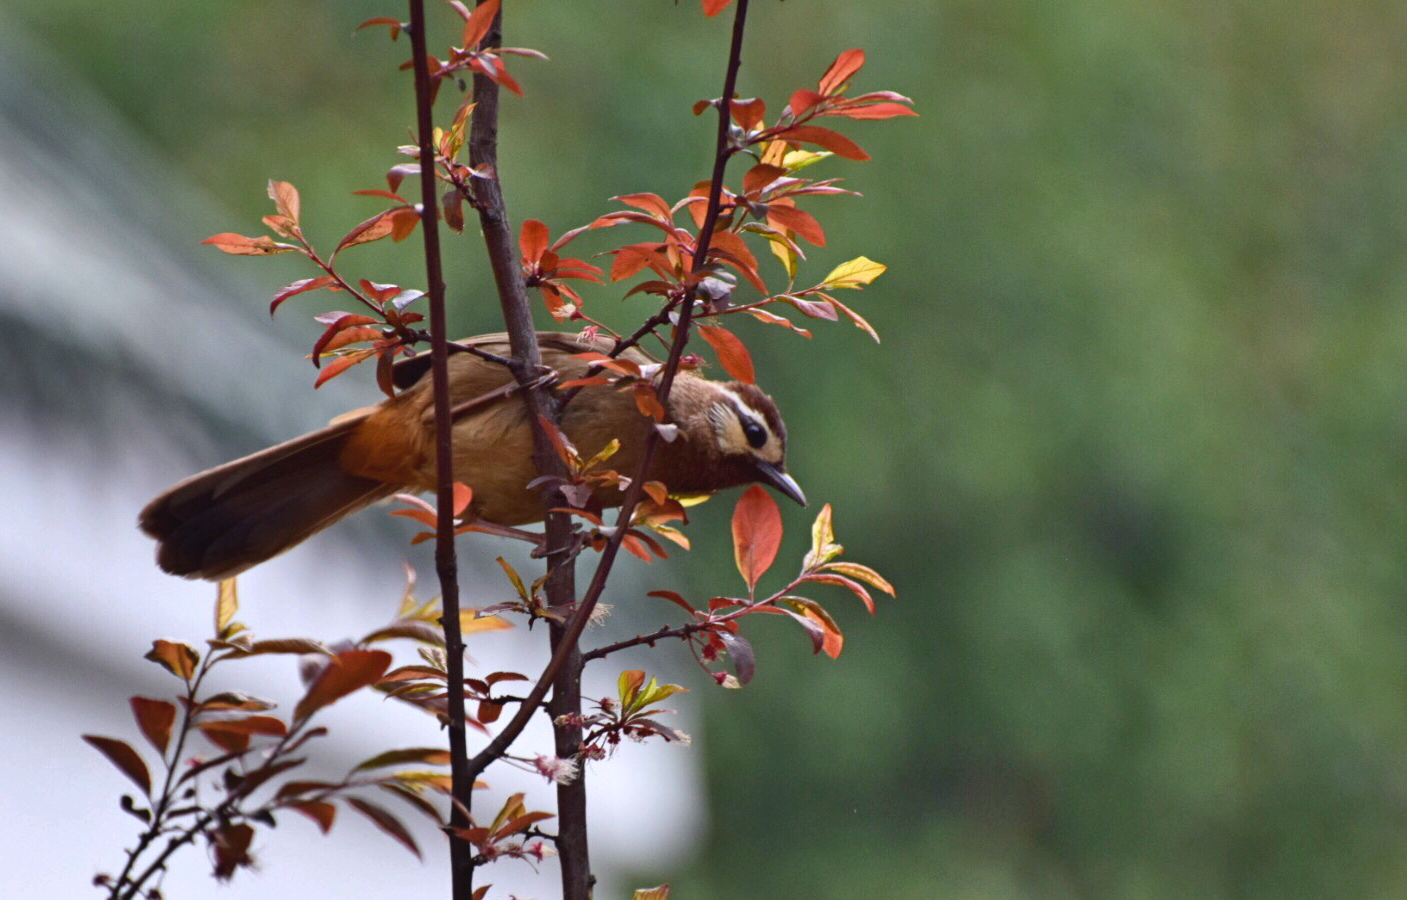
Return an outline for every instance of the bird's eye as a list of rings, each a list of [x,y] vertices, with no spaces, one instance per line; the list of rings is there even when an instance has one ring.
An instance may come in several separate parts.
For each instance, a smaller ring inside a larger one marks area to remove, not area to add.
[[[755,422],[744,420],[743,425],[744,435],[751,447],[755,449],[761,449],[765,444],[767,440],[767,434],[765,429]]]

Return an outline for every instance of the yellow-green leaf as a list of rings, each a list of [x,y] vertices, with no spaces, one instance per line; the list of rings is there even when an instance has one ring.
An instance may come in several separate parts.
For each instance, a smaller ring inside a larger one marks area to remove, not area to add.
[[[874,281],[888,268],[884,265],[862,256],[841,264],[831,271],[822,282],[823,286],[837,289],[842,288],[857,289]]]
[[[828,502],[820,511],[812,526],[812,545],[803,562],[803,569],[808,571],[830,561],[842,552],[843,547],[835,543],[832,522],[832,508]]]
[[[239,605],[236,579],[230,578],[219,581],[217,596],[217,603],[215,609],[215,632],[220,637],[225,638],[229,636],[226,631],[238,609]]]
[[[873,569],[858,563],[836,562],[825,566],[826,570],[837,572],[841,574],[867,583],[891,596],[896,596],[895,588],[889,582]]]
[[[460,625],[462,634],[466,635],[479,632],[506,630],[513,628],[513,623],[497,615],[481,615],[478,609],[465,609],[460,611]]]

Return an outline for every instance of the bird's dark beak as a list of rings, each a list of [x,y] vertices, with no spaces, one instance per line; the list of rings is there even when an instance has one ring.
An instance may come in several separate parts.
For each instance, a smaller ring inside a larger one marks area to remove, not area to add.
[[[804,493],[798,484],[781,466],[763,461],[758,460],[754,463],[761,474],[761,480],[777,490],[803,507],[807,506],[807,500]]]

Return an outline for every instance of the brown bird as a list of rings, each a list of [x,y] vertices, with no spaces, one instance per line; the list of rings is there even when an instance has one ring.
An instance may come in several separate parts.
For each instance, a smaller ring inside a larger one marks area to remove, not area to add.
[[[434,444],[433,397],[428,353],[397,363],[393,379],[401,392],[381,404],[342,415],[328,427],[190,477],[152,500],[139,515],[140,528],[158,541],[157,564],[171,574],[215,580],[227,578],[285,551],[358,509],[400,491],[434,491],[437,482]],[[648,476],[678,494],[707,493],[755,481],[767,484],[802,505],[806,502],[800,487],[785,471],[786,428],[772,399],[750,383],[710,381],[689,370],[681,370],[672,386],[666,413],[679,430],[675,439],[658,445]],[[542,520],[542,499],[528,484],[538,476],[532,460],[532,437],[524,402],[508,390],[513,378],[503,365],[461,351],[449,357],[451,407],[466,406],[453,423],[454,478],[473,488],[468,517],[508,527]],[[626,475],[636,471],[652,421],[639,413],[632,392],[605,385],[585,387],[565,408],[561,428],[586,459],[617,438],[621,447],[606,465]],[[609,338],[584,343],[579,335],[538,332],[542,362],[564,381],[584,376],[591,364],[573,355],[612,348]],[[493,333],[462,342],[501,356],[510,353],[506,335]],[[594,498],[604,506],[619,506],[624,494],[615,488],[600,488]],[[620,356],[646,367],[650,359],[630,349]],[[468,403],[497,391],[499,395],[483,403]]]

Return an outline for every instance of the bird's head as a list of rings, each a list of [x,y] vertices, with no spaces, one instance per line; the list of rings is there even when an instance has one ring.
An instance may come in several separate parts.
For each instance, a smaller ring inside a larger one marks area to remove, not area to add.
[[[767,484],[804,507],[807,503],[804,493],[785,468],[786,428],[774,401],[754,385],[740,382],[715,383],[704,412],[716,456],[720,459],[722,471],[715,473],[733,483],[758,482]]]

